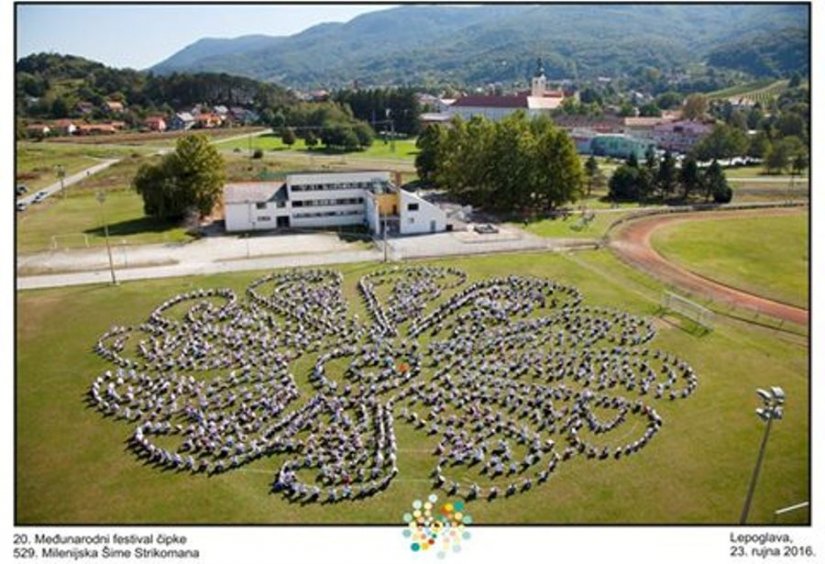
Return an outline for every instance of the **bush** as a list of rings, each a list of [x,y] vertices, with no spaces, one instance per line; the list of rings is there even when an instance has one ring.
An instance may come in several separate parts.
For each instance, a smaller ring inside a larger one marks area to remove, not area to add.
[[[719,204],[729,203],[732,199],[732,190],[729,185],[725,184],[719,187],[713,191],[713,199],[715,203],[721,203]]]
[[[263,150],[259,148],[258,148],[254,150],[252,157],[254,159],[259,159],[263,158]]]

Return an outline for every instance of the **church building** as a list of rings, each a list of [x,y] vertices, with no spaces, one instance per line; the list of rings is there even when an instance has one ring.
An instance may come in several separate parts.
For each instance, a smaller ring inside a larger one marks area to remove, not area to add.
[[[527,115],[531,117],[552,111],[560,106],[564,100],[564,92],[559,90],[548,90],[542,62],[540,57],[537,61],[537,67],[531,82],[531,90],[511,95],[472,95],[459,98],[449,107],[448,112],[452,116],[457,115],[466,120],[475,115],[482,115],[493,121],[497,121],[519,110],[524,110]]]

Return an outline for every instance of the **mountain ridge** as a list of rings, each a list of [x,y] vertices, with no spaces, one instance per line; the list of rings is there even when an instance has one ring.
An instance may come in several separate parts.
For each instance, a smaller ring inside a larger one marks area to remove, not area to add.
[[[149,68],[153,73],[190,72],[226,72],[295,87],[333,87],[351,83],[354,78],[365,84],[397,84],[453,81],[472,84],[500,81],[519,81],[529,77],[529,66],[538,55],[545,59],[548,72],[557,77],[576,75],[620,74],[631,66],[649,66],[669,70],[704,61],[710,51],[745,36],[790,28],[808,30],[808,12],[804,6],[768,5],[634,5],[612,4],[599,6],[565,5],[485,5],[474,7],[414,5],[370,12],[343,23],[322,23],[290,36],[251,35],[232,39],[201,39]]]

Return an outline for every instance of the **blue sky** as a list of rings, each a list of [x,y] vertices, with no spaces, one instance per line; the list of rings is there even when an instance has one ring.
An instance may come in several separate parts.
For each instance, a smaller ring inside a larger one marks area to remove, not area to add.
[[[17,5],[17,56],[22,57],[35,52],[55,52],[82,56],[111,66],[143,69],[159,62],[186,46],[203,37],[235,37],[249,34],[290,35],[322,22],[347,21],[362,13],[391,8],[391,5],[335,5],[331,4],[275,5],[88,5],[30,5]]]

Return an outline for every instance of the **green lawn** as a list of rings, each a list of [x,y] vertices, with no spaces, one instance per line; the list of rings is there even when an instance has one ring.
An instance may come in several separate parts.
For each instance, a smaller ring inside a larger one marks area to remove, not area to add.
[[[688,269],[728,285],[770,298],[803,307],[808,305],[808,273],[810,262],[808,247],[808,213],[758,218],[734,217],[684,222],[665,227],[655,232],[652,239],[654,247],[664,256]]]
[[[284,144],[279,135],[269,134],[255,137],[250,140],[246,139],[241,139],[225,142],[219,142],[218,147],[225,150],[233,150],[238,149],[242,152],[249,152],[249,150],[260,149],[264,151],[284,151],[289,150],[309,153],[311,152],[323,155],[330,154],[344,154],[349,158],[380,158],[412,160],[418,151],[415,145],[415,139],[397,140],[394,145],[377,138],[370,147],[362,151],[355,151],[343,153],[329,152],[319,145],[311,149],[306,146],[303,139],[299,139],[290,147]]]
[[[60,248],[78,248],[105,244],[102,212],[108,221],[110,237],[118,243],[139,244],[185,241],[191,239],[182,227],[146,217],[143,212],[143,202],[138,194],[130,190],[108,190],[103,211],[93,190],[70,192],[67,198],[54,196],[39,204],[34,204],[25,212],[17,214],[17,251],[21,253],[42,252],[50,249],[55,244]]]
[[[90,351],[97,338],[113,324],[134,325],[144,321],[155,306],[178,293],[201,287],[230,287],[240,292],[263,272],[122,283],[119,287],[88,286],[17,293],[16,418],[16,520],[23,524],[62,523],[399,523],[410,502],[429,494],[427,475],[435,463],[429,451],[435,443],[396,418],[400,474],[387,491],[357,503],[293,505],[267,491],[283,456],[273,456],[216,477],[159,471],[136,461],[123,446],[131,427],[102,417],[82,401],[95,375],[112,366]],[[774,426],[751,512],[751,522],[769,522],[775,509],[809,499],[808,349],[805,345],[762,328],[720,321],[714,332],[701,336],[667,322],[655,321],[659,332],[651,347],[673,352],[692,364],[699,377],[699,388],[690,398],[674,402],[649,398],[665,421],[662,431],[639,454],[619,460],[597,461],[581,457],[562,463],[549,482],[508,500],[470,502],[467,509],[477,523],[736,523],[764,427],[753,414],[756,386],[782,385],[788,396],[786,417]],[[492,276],[515,274],[549,277],[580,288],[587,304],[610,306],[637,314],[652,315],[657,311],[662,285],[624,266],[606,250],[572,255],[544,254],[502,255],[428,262],[461,268],[469,274],[468,283]],[[364,310],[357,297],[356,282],[376,265],[342,265],[345,297],[364,320]],[[296,378],[304,396],[312,394],[303,378]],[[302,358],[297,365],[307,366],[312,358]],[[621,433],[640,433],[635,426]]]
[[[633,208],[626,211],[621,211],[606,213],[597,213],[592,221],[587,223],[582,220],[582,215],[578,213],[570,215],[568,218],[544,219],[528,223],[526,227],[522,224],[517,225],[529,232],[542,237],[555,238],[578,238],[597,239],[603,237],[612,223],[633,213]],[[630,206],[636,209],[635,203]]]
[[[79,145],[25,142],[16,142],[16,178],[18,184],[25,184],[29,189],[29,193],[35,191],[59,181],[57,174],[57,166],[62,165],[68,176],[99,163],[101,159],[123,157],[134,152],[135,148],[117,147],[94,147]]]

